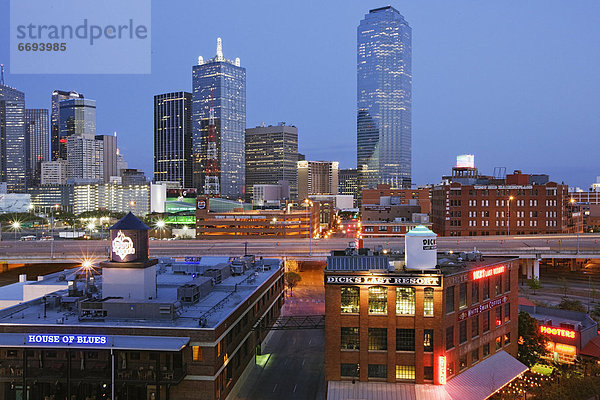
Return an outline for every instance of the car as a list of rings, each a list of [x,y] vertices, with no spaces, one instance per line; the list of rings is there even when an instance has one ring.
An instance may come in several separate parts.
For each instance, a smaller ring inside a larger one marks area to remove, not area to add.
[[[41,238],[40,236],[40,241],[45,241],[54,240],[54,237],[52,236],[42,236]]]
[[[22,241],[31,241],[36,240],[36,236],[34,235],[28,235],[24,236],[21,236],[19,240]]]

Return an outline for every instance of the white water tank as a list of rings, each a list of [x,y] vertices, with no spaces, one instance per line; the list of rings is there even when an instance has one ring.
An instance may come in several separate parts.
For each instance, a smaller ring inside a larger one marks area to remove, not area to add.
[[[408,269],[416,269],[420,270],[427,269],[435,269],[437,262],[437,247],[436,242],[437,234],[421,224],[414,228],[405,234],[405,267]]]

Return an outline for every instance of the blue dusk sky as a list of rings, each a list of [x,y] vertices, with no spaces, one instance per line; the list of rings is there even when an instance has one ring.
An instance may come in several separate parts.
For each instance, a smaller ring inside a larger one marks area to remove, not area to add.
[[[338,160],[343,169],[356,166],[356,29],[367,10],[390,4],[398,9],[412,27],[413,112],[412,123],[413,183],[438,183],[442,175],[449,173],[457,154],[475,153],[475,164],[482,173],[492,174],[494,167],[533,173],[548,173],[553,180],[587,188],[600,173],[598,158],[600,138],[600,1],[510,0],[483,1],[409,0],[384,3],[360,0],[295,1],[267,0],[243,1],[152,1],[152,73],[148,75],[18,75],[5,71],[6,83],[25,92],[27,108],[49,108],[52,89],[75,90],[97,101],[97,132],[102,135],[117,132],[119,147],[132,168],[143,169],[151,178],[153,167],[153,95],[173,91],[191,91],[191,68],[201,54],[205,59],[215,56],[216,38],[222,36],[224,56],[229,59],[241,58],[241,65],[247,69],[247,127],[284,121],[299,127],[299,150],[312,160]],[[0,3],[0,63],[9,64],[8,0]]]

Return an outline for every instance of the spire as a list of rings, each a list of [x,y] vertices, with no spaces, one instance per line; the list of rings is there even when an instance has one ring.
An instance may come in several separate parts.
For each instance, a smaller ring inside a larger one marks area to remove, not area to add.
[[[217,61],[221,61],[224,59],[222,49],[222,41],[220,37],[218,38],[217,39],[217,44],[216,55]]]

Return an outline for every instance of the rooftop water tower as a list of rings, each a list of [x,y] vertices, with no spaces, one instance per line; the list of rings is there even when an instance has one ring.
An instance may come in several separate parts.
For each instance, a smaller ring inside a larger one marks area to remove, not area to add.
[[[405,268],[410,269],[418,270],[435,269],[437,264],[437,247],[436,242],[437,234],[421,224],[414,228],[405,234]]]

